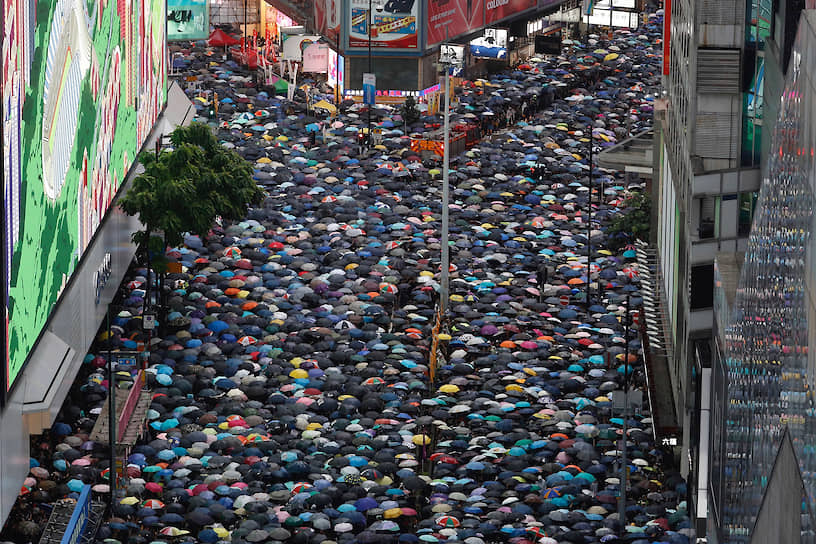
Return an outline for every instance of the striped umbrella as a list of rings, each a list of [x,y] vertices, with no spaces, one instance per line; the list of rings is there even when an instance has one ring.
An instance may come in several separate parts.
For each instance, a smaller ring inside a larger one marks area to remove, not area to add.
[[[456,517],[445,515],[437,519],[437,524],[441,527],[451,528],[455,528],[460,527],[461,523]]]

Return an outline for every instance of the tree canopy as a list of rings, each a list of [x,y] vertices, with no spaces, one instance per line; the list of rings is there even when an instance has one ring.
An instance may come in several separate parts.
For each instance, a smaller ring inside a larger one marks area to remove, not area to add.
[[[131,187],[119,203],[126,215],[137,216],[145,227],[144,231],[134,234],[134,241],[140,245],[148,242],[151,233],[161,232],[165,244],[176,246],[182,242],[184,233],[206,234],[218,216],[231,220],[237,220],[245,216],[248,205],[260,203],[264,194],[252,178],[253,170],[251,165],[234,151],[221,146],[208,126],[200,123],[193,123],[187,127],[178,127],[170,136],[172,149],[143,153],[140,158],[145,171],[135,178]]]

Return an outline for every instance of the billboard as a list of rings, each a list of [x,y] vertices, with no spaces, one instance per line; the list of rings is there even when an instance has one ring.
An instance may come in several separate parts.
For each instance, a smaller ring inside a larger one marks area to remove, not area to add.
[[[428,14],[427,43],[429,47],[445,41],[447,31],[447,39],[451,39],[477,30],[484,26],[484,0],[428,0],[427,9]]]
[[[371,48],[379,48],[414,49],[418,48],[418,36],[419,4],[422,0],[389,0],[372,3],[367,0],[350,0],[349,5],[349,30],[348,39],[350,48],[368,48],[370,39]],[[373,6],[373,18],[369,17],[369,5]],[[369,36],[369,23],[371,27],[371,32]]]
[[[4,214],[4,265],[8,272],[3,288],[7,309],[7,332],[4,353],[4,391],[10,390],[43,329],[61,293],[81,259],[166,100],[165,0],[133,0],[126,2],[87,0],[3,0],[3,57],[2,62]]]
[[[167,40],[197,40],[206,39],[209,35],[209,9],[207,0],[167,0]]]
[[[342,0],[314,0],[313,5],[315,30],[337,48],[340,29]]]
[[[485,24],[490,25],[509,17],[530,9],[537,8],[537,0],[487,0],[486,5]]]
[[[489,28],[484,30],[483,36],[475,39],[470,42],[470,51],[472,56],[476,58],[507,59],[508,29],[501,29]]]

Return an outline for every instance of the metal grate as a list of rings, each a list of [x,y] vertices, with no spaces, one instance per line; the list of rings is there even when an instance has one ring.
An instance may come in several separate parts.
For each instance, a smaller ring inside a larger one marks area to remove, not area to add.
[[[696,4],[696,24],[722,25],[733,24],[739,20],[738,15],[738,4],[736,0],[698,0]]]
[[[739,112],[697,112],[696,122],[695,154],[701,157],[723,159],[732,159],[736,157],[740,137]]]
[[[697,52],[697,92],[703,94],[734,94],[740,92],[740,49],[710,49],[700,48]]]

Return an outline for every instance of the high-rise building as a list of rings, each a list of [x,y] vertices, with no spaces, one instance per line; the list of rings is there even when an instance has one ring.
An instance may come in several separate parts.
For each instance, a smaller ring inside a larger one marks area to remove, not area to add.
[[[650,349],[646,355],[657,377],[667,381],[676,420],[676,436],[666,437],[667,443],[677,443],[682,472],[688,477],[690,506],[697,515],[697,534],[705,534],[707,511],[709,429],[713,311],[714,256],[745,251],[761,181],[761,169],[770,146],[767,136],[775,118],[775,108],[792,40],[788,37],[802,7],[796,1],[748,0],[665,0],[664,89],[655,109],[653,208],[656,223],[650,248],[643,253],[651,255],[656,267],[653,304],[646,308]]]
[[[816,352],[810,348],[816,337],[816,239],[813,235],[816,185],[814,150],[816,146],[816,10],[802,11],[796,41],[786,39],[791,56],[779,65],[787,68],[780,100],[776,101],[778,116],[772,132],[764,131],[772,152],[768,154],[755,217],[744,259],[722,256],[717,259],[716,355],[712,370],[714,386],[712,413],[709,542],[747,543],[760,542],[816,542],[816,517],[813,510],[816,487],[816,416],[813,393],[816,382]]]

